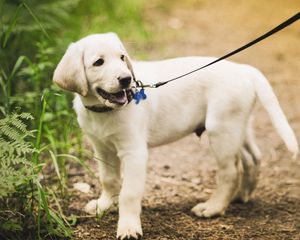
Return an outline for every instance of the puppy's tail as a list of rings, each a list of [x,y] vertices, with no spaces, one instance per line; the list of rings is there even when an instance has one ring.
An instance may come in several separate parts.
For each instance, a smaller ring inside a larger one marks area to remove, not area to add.
[[[286,116],[285,116],[273,91],[271,86],[268,81],[262,73],[255,68],[254,85],[259,99],[263,106],[269,114],[271,121],[274,127],[284,142],[289,151],[293,154],[293,159],[295,159],[299,152],[299,148],[297,140],[294,133],[287,120]]]

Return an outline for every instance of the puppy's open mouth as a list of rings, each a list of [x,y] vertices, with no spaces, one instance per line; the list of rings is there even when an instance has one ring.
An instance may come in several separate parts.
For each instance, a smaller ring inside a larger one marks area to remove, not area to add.
[[[123,105],[131,101],[132,99],[132,90],[130,89],[125,89],[115,93],[111,93],[107,92],[104,90],[100,88],[97,88],[96,90],[99,95],[103,98],[107,100],[112,103],[120,105]]]

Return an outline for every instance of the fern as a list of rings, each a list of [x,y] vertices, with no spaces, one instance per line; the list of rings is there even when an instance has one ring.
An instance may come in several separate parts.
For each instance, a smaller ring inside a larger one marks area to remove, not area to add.
[[[27,119],[32,119],[31,115],[22,113],[22,114],[13,113],[13,114],[2,119],[0,119],[0,198],[7,196],[15,192],[16,188],[20,185],[26,182],[26,174],[30,174],[30,167],[31,163],[27,160],[29,155],[36,151],[35,150],[30,142],[25,139],[33,134],[28,130],[24,121]]]
[[[14,128],[7,124],[10,124],[8,123],[2,126],[0,126],[0,133],[7,138],[11,140],[17,141],[21,139],[20,133],[14,129]]]
[[[11,121],[11,124],[15,127],[20,131],[22,132],[26,132],[27,125],[23,122],[18,119],[19,118],[18,114],[14,113],[11,117],[11,119],[15,120],[17,121]]]
[[[33,146],[31,142],[32,132],[27,129],[28,121],[33,118],[30,114],[24,113],[21,114],[13,113],[0,120],[0,239],[8,239],[6,236],[23,236],[29,226],[31,230],[36,229],[39,237],[46,229],[46,234],[64,237],[66,238],[71,236],[71,231],[67,222],[61,218],[60,214],[57,215],[54,210],[49,204],[47,188],[43,187],[38,177],[41,173],[39,164],[34,164],[33,157],[38,152]],[[9,237],[9,239],[16,239],[13,237]],[[16,231],[20,232],[15,235]],[[29,235],[27,239],[31,239]],[[30,221],[30,226],[27,225]]]
[[[17,114],[17,117],[21,119],[29,120],[33,120],[34,119],[30,113],[26,113],[24,112],[20,114]]]

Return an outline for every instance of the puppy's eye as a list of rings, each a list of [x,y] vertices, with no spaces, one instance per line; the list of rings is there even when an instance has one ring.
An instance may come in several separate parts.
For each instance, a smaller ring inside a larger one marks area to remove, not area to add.
[[[120,58],[121,58],[122,61],[126,60],[125,59],[125,55],[122,54]]]
[[[103,58],[99,58],[98,60],[93,63],[93,66],[100,66],[104,64],[104,59]]]

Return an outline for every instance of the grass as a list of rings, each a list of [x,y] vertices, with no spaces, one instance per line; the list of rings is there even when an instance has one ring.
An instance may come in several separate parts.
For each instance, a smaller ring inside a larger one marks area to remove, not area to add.
[[[72,95],[61,92],[57,87],[52,84],[52,74],[56,65],[68,44],[90,33],[112,31],[116,32],[123,38],[127,39],[131,38],[138,42],[147,42],[151,36],[146,30],[143,18],[143,12],[144,0],[100,0],[92,0],[88,1],[80,0],[28,0],[24,1],[10,0],[0,0],[0,140],[0,194],[0,239],[41,239],[72,238],[72,225],[76,223],[76,217],[65,213],[63,208],[68,194],[68,162],[73,162],[84,167],[89,173],[94,174],[83,160],[85,153],[82,146],[82,137],[71,104]],[[55,173],[49,177],[44,171],[53,168]]]

